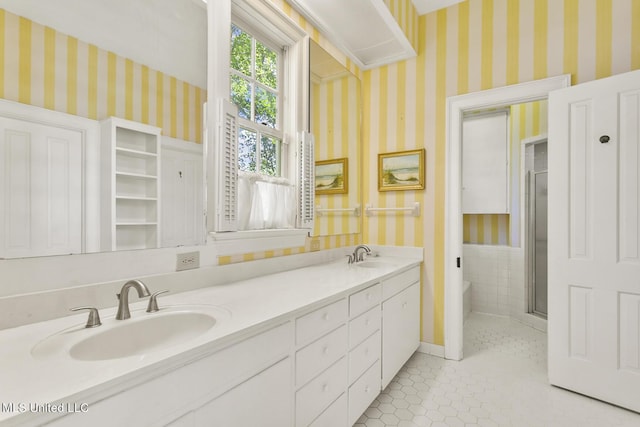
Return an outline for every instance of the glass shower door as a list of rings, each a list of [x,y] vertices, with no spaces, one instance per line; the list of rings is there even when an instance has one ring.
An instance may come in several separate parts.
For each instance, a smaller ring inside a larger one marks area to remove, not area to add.
[[[529,277],[530,285],[529,311],[535,314],[546,318],[547,314],[547,192],[548,188],[547,171],[542,171],[530,172],[529,181],[530,186],[529,197],[530,197],[529,204],[530,209],[529,222],[529,230],[530,242],[529,253],[531,254],[530,263],[530,272]]]

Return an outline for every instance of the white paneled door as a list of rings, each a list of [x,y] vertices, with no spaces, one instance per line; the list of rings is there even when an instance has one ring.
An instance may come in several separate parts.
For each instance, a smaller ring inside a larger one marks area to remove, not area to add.
[[[36,256],[82,253],[82,132],[0,116],[0,258]]]
[[[549,302],[548,326],[549,348],[549,379],[552,384],[603,400],[636,411],[640,411],[640,114],[640,70],[552,92],[549,98],[549,226],[548,230]]]

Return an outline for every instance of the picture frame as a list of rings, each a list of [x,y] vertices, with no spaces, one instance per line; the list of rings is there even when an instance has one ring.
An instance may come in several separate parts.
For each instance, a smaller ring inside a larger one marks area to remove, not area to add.
[[[348,194],[348,158],[337,158],[339,159],[324,160],[315,162],[315,195],[340,194]]]
[[[425,188],[425,149],[412,150],[378,154],[378,191],[421,190]]]

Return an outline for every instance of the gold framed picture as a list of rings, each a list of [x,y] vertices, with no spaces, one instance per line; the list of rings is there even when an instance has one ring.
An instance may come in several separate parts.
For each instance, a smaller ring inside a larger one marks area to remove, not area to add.
[[[319,195],[326,194],[344,194],[348,193],[348,158],[340,158],[336,159],[319,161],[315,161],[315,194]]]
[[[378,191],[384,191],[407,190],[419,190],[425,188],[425,149],[420,149],[406,151],[378,154]]]

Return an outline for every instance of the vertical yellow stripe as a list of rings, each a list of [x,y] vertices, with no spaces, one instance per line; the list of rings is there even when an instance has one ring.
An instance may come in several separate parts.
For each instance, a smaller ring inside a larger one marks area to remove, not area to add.
[[[458,90],[457,94],[465,94],[468,92],[469,74],[469,2],[464,2],[459,4],[458,9]]]
[[[95,120],[98,119],[98,48],[94,45],[89,45],[88,48],[88,100],[88,118]]]
[[[77,115],[77,102],[78,90],[77,86],[78,62],[78,39],[68,36],[67,41],[67,113],[74,115]]]
[[[334,99],[335,81],[332,80],[326,83],[326,103],[325,107],[326,109],[325,114],[327,118],[327,158],[331,159],[335,158],[334,149],[336,142],[334,112]],[[335,222],[333,217],[327,218],[327,233],[331,235],[335,234]],[[335,197],[327,197],[327,206],[330,210],[335,208]]]
[[[134,76],[133,78],[134,70],[133,61],[126,59],[125,62],[125,118],[129,120],[133,119],[133,86]]]
[[[170,77],[170,136],[176,138],[177,136],[177,79],[174,77]]]
[[[631,70],[640,69],[640,1],[632,1],[632,12],[631,33],[632,31],[631,40]]]
[[[150,101],[149,96],[150,96],[149,87],[149,68],[143,65],[141,68],[141,121],[146,124],[150,124],[149,117],[149,105]]]
[[[466,214],[468,215],[463,215],[463,242],[466,243],[471,243],[471,215]]]
[[[354,116],[352,119],[352,112],[349,107],[349,77],[342,78],[341,91],[340,93],[341,97],[342,124],[341,129],[341,145],[340,149],[341,153],[341,157],[349,157],[349,136],[351,128],[356,120]],[[344,233],[349,230],[350,216],[348,215],[340,215],[341,221],[341,232]],[[347,167],[352,171],[356,171],[360,172],[360,168],[356,166],[357,159],[351,158],[348,160],[352,163]],[[348,194],[342,195],[342,208],[350,208],[349,203],[350,198]],[[356,189],[350,187],[349,192],[353,193]],[[361,183],[361,177],[357,178]]]
[[[203,136],[202,135],[202,114],[203,114],[202,110],[202,106],[203,102],[202,97],[203,92],[200,88],[196,87],[195,92],[195,115],[196,113],[195,121],[196,125],[195,126],[195,143],[202,143]]]
[[[434,233],[434,288],[433,292],[434,306],[433,320],[434,324],[434,345],[444,345],[444,265],[445,261],[443,256],[444,250],[444,227],[441,225],[445,223],[444,207],[445,203],[445,155],[446,151],[445,136],[446,114],[445,108],[446,92],[446,78],[447,70],[446,66],[447,52],[447,9],[437,11],[437,18],[436,65],[436,107],[435,120],[436,126],[435,181],[436,181],[434,202],[435,206],[434,219],[435,228]]]
[[[578,18],[579,0],[564,0],[564,57],[563,72],[566,74],[571,74],[573,83],[577,82],[578,64]]]
[[[30,104],[31,100],[31,34],[31,21],[24,18],[20,17],[19,22],[19,67],[18,100],[20,103]]]
[[[482,58],[481,85],[482,89],[488,89],[493,87],[493,9],[493,0],[484,0],[482,4]]]
[[[116,112],[116,87],[117,81],[116,72],[117,56],[111,52],[109,52],[107,58],[107,116],[115,116]]]
[[[5,31],[0,31],[0,98],[4,98],[5,96],[4,90],[5,72]],[[6,17],[4,9],[0,9],[0,28],[4,29],[7,25],[5,23]]]
[[[420,51],[420,55],[416,61],[416,114],[415,135],[424,141],[425,129],[426,89],[426,82],[424,76],[426,75],[425,64],[425,53]],[[427,219],[423,208],[423,213],[420,217],[416,219],[415,224],[416,246],[424,246],[424,223]],[[418,46],[426,46],[426,30],[419,32]],[[424,207],[424,197],[425,191],[418,191],[415,199],[420,202],[422,207]],[[428,156],[433,153],[425,153],[425,164],[427,161]],[[426,29],[426,25],[422,25],[418,24],[419,27]],[[426,21],[426,17],[422,17]]]
[[[476,215],[476,219],[477,237],[476,239],[477,243],[481,244],[485,244],[485,235],[484,230],[485,232],[484,224],[485,216],[483,215]]]
[[[548,0],[535,0],[534,11],[534,79],[541,79],[547,77],[547,56],[548,24]]]
[[[191,120],[190,109],[190,90],[188,82],[183,82],[183,113],[182,111],[183,117],[183,134],[182,138],[186,141],[190,141],[190,124]]]
[[[612,4],[612,0],[596,0],[596,79],[610,76],[612,71],[612,48],[613,30],[612,25],[613,19]]]
[[[374,177],[369,179],[375,180],[377,175],[372,175],[369,160],[371,156],[372,147],[366,142],[371,140],[372,117],[371,116],[371,94],[373,89],[371,85],[371,77],[372,71],[368,70],[363,72],[362,81],[362,124],[363,122],[361,138],[364,143],[362,145],[362,160],[361,177]],[[368,215],[361,215],[362,237],[362,241],[369,242],[371,238],[369,228],[370,221]],[[370,192],[365,190],[362,201],[364,210],[364,204],[371,202],[368,196],[364,196]],[[366,186],[369,181],[363,179],[361,186]],[[373,187],[372,192],[376,187],[376,183],[370,186]]]
[[[164,123],[164,77],[162,72],[158,71],[156,73],[156,121],[155,126],[163,129]],[[166,135],[166,132],[161,132]]]
[[[45,27],[44,32],[44,108],[53,110],[55,107],[55,57],[56,45],[55,41],[56,37],[56,31],[49,27]]]
[[[406,138],[405,133],[406,103],[406,61],[397,63],[396,106],[389,106],[395,109],[397,115],[396,132],[396,149],[401,151],[406,149],[405,142]],[[396,222],[395,239],[395,245],[400,246],[405,246],[405,215],[399,215]],[[401,207],[405,206],[405,191],[397,191],[396,194],[395,206]]]
[[[379,114],[377,119],[378,123],[379,152],[387,152],[387,125],[388,91],[388,66],[383,66],[378,69],[380,86],[379,91],[380,96],[379,103]],[[378,228],[378,242],[381,244],[390,244],[386,239],[386,217],[382,215],[377,216]],[[380,193],[380,200],[382,207],[386,206],[386,193]],[[373,175],[377,178],[377,174]]]
[[[500,215],[491,215],[491,244],[494,245],[498,245],[499,243],[499,232],[500,228],[499,221]]]
[[[519,17],[520,13],[519,8],[519,1],[509,1],[507,4],[507,50],[506,54],[507,62],[507,68],[506,72],[508,85],[514,84],[519,82]]]
[[[542,130],[540,125],[541,117],[540,110],[542,101],[537,101],[532,103],[532,132],[532,136],[540,135],[542,132],[546,132],[546,129]]]

